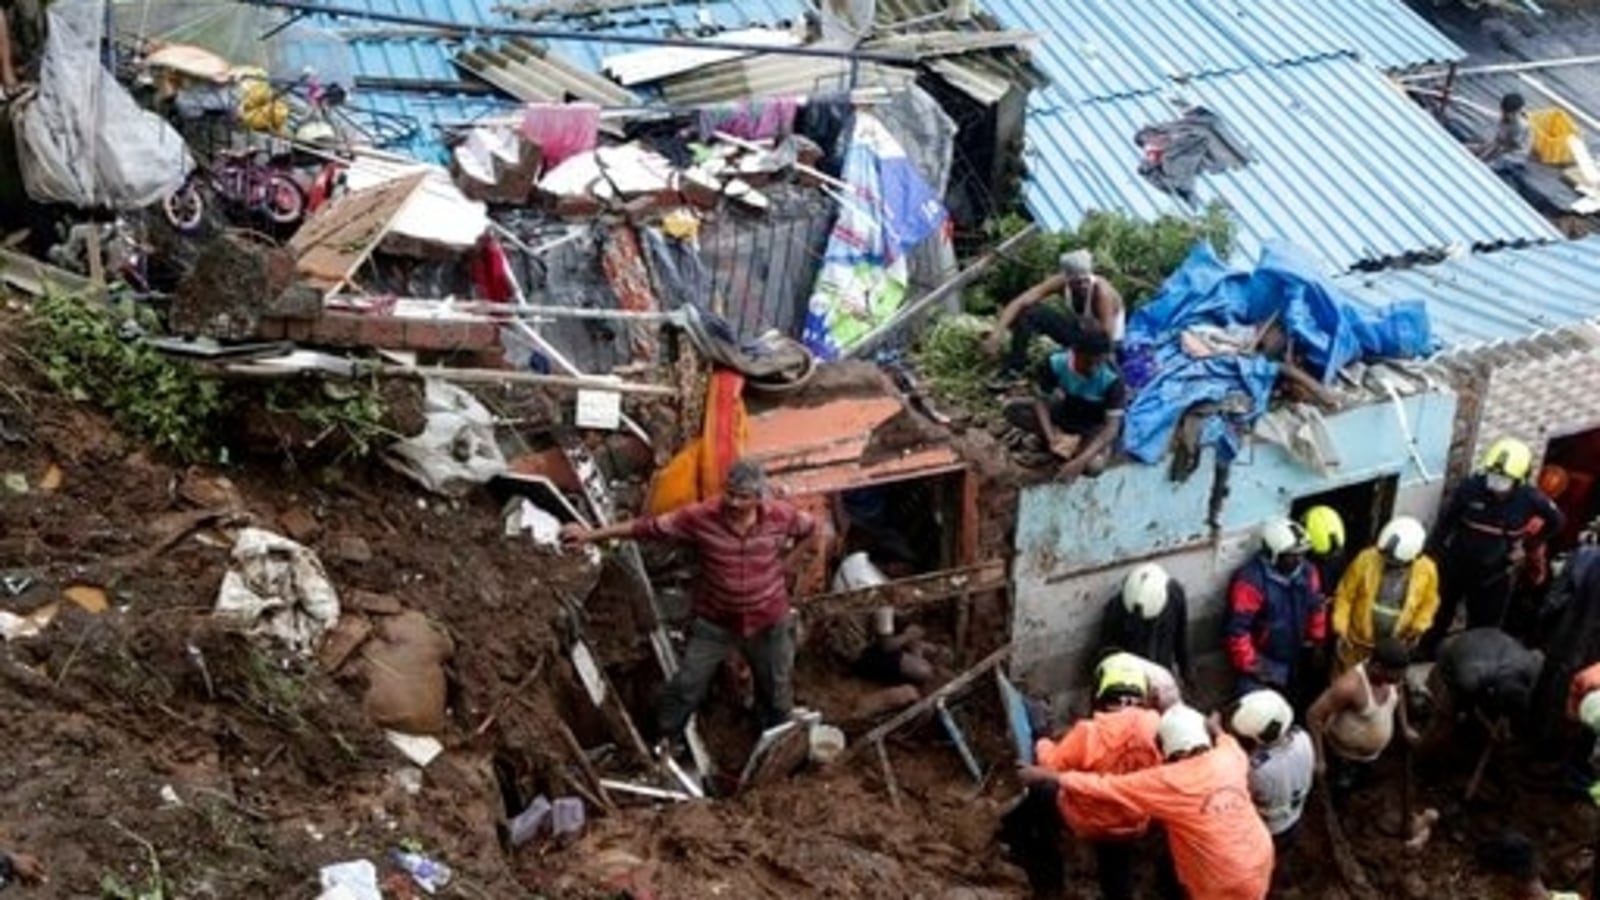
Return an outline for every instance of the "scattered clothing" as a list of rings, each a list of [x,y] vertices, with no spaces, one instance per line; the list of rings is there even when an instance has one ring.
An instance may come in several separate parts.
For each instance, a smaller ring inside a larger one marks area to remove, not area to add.
[[[1287,834],[1299,824],[1312,784],[1315,766],[1315,748],[1309,733],[1303,728],[1296,726],[1276,743],[1256,749],[1250,756],[1251,767],[1249,781],[1251,798],[1270,834],[1276,837]]]
[[[1401,692],[1396,685],[1386,685],[1381,689],[1374,688],[1368,676],[1365,662],[1354,667],[1353,672],[1363,686],[1365,701],[1361,709],[1340,711],[1329,724],[1327,735],[1330,750],[1344,759],[1357,762],[1368,762],[1376,759],[1392,740],[1396,706],[1400,700]]]
[[[782,137],[793,130],[799,104],[793,96],[745,100],[719,104],[704,108],[699,112],[698,131],[702,140],[710,140],[717,132],[752,141]]]
[[[1239,695],[1265,686],[1290,696],[1297,696],[1301,652],[1304,645],[1318,645],[1325,639],[1328,618],[1316,568],[1303,562],[1291,576],[1276,571],[1264,554],[1259,554],[1236,573],[1229,590],[1229,613],[1226,629],[1226,649],[1238,680],[1236,691]]]
[[[1202,107],[1194,107],[1185,111],[1181,119],[1140,129],[1133,139],[1145,155],[1138,172],[1154,185],[1189,202],[1195,202],[1195,181],[1200,174],[1215,174],[1244,166],[1251,160],[1247,145],[1231,132],[1218,114]]]
[[[521,125],[521,132],[524,137],[538,145],[547,171],[578,154],[595,149],[597,145],[601,111],[598,105],[590,103],[531,103],[526,106]]]
[[[516,285],[512,278],[509,258],[500,242],[492,237],[485,237],[469,260],[469,276],[477,296],[490,302],[503,303],[516,299]]]
[[[1377,548],[1370,546],[1357,555],[1338,584],[1333,603],[1332,628],[1338,639],[1338,669],[1343,671],[1366,659],[1380,639],[1394,637],[1408,644],[1415,644],[1432,625],[1440,603],[1437,568],[1427,556],[1420,556],[1407,566],[1390,566]]]
[[[1210,751],[1131,774],[1109,775],[1074,772],[1062,776],[1067,805],[1096,800],[1118,804],[1159,821],[1166,829],[1179,881],[1187,889],[1190,900],[1261,900],[1267,895],[1274,861],[1273,841],[1250,799],[1248,782],[1250,763],[1234,738],[1222,734]]]

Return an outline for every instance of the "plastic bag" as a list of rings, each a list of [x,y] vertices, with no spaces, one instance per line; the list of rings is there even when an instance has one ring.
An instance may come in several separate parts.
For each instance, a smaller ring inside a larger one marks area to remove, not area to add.
[[[103,0],[61,0],[48,8],[48,33],[42,55],[40,83],[37,93],[12,108],[21,170],[28,196],[42,202],[58,202],[80,207],[144,208],[176,190],[195,165],[182,137],[158,116],[143,110],[102,65],[99,55],[103,34]]]

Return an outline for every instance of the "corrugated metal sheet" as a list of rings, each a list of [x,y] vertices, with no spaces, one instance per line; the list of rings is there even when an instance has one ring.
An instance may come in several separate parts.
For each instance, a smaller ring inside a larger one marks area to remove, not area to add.
[[[743,99],[830,93],[846,90],[850,87],[851,64],[848,60],[786,56],[753,56],[706,67],[700,71],[672,78],[661,84],[662,93],[670,103],[682,105],[709,104]],[[915,70],[889,65],[860,62],[856,86],[898,88],[914,83],[917,74]]]
[[[1600,317],[1600,235],[1584,239],[1450,259],[1438,264],[1340,278],[1337,282],[1358,300],[1374,308],[1399,300],[1421,298],[1426,301],[1435,335],[1451,349],[1466,349],[1523,339],[1541,332]]]
[[[1287,238],[1319,258],[1331,274],[1369,263],[1460,246],[1478,247],[1555,240],[1557,231],[1374,69],[1346,56],[1295,65],[1211,76],[1183,85],[1183,99],[1214,109],[1249,147],[1254,160],[1245,167],[1197,180],[1199,202],[1219,200],[1231,207],[1239,226],[1240,251],[1250,259],[1269,238]],[[1029,121],[1027,203],[1046,228],[1071,229],[1091,210],[1122,210],[1139,217],[1191,212],[1180,199],[1156,189],[1136,172],[1141,157],[1131,138],[1139,128],[1174,118],[1178,109],[1161,95],[1145,94],[1046,111],[1036,108]]]
[[[515,109],[515,101],[457,93],[365,89],[351,97],[352,114],[359,124],[389,137],[386,147],[437,161],[447,157],[437,124],[462,122]],[[554,18],[541,21],[538,27],[639,36],[694,35],[706,28],[732,30],[759,25],[777,25],[801,20],[809,8],[804,0],[684,0],[616,11],[602,17]],[[443,84],[464,79],[452,60],[465,47],[482,42],[407,33],[407,29],[356,18],[336,18],[320,15],[307,17],[310,24],[350,36],[357,77],[396,83],[409,82]],[[376,12],[447,21],[467,26],[490,27],[520,23],[499,8],[503,0],[350,0],[342,5]],[[583,72],[599,72],[602,57],[639,49],[639,45],[554,39],[541,43]],[[308,57],[294,67],[316,66],[316,59]]]
[[[560,55],[530,40],[514,39],[498,45],[473,47],[456,55],[456,64],[515,98],[530,102],[561,102],[570,97],[604,106],[623,106],[635,104],[638,100],[632,92],[593,72],[582,69]]]
[[[1035,60],[1054,83],[1047,93],[1056,104],[1111,98],[1165,89],[1172,81],[1238,71],[1257,66],[1304,61],[1352,53],[1383,69],[1402,69],[1433,62],[1463,59],[1465,52],[1397,0],[1348,0],[1335,4],[1320,0],[1158,0],[989,0],[986,5],[1005,27],[1029,27],[1046,33]]]

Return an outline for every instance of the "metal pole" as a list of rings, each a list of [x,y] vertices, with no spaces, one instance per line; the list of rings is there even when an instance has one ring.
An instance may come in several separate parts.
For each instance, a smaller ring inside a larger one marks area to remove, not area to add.
[[[1567,67],[1600,64],[1600,54],[1555,58],[1525,62],[1492,64],[1458,68],[1453,63],[1450,68],[1463,77],[1476,75],[1517,73]],[[1436,71],[1399,76],[1400,81],[1418,81],[1431,80],[1440,76]]]
[[[287,10],[300,13],[353,18],[431,29],[453,34],[514,36],[545,40],[557,40],[657,47],[670,47],[821,58],[864,60],[891,63],[914,64],[917,58],[912,54],[871,51],[859,51],[807,46],[785,47],[754,43],[713,41],[604,32],[582,32],[523,25],[478,26],[424,17],[377,12],[365,8],[305,2],[301,0],[243,0],[246,4]]]
[[[1030,224],[991,250],[971,265],[897,313],[891,320],[864,336],[858,343],[846,349],[843,355],[847,358],[859,358],[874,348],[891,333],[908,324],[934,304],[969,285],[1018,245],[1037,231],[1037,224]]]

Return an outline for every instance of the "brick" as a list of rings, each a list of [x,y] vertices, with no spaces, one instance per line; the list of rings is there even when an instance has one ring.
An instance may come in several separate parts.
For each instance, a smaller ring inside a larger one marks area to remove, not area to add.
[[[357,346],[360,336],[361,316],[347,313],[326,312],[313,323],[312,341],[335,346]]]
[[[315,319],[284,319],[285,330],[284,337],[289,340],[300,343],[308,342],[313,338]]]
[[[392,349],[405,348],[407,334],[406,321],[390,316],[370,316],[360,323],[359,342],[365,346]]]
[[[260,339],[271,341],[287,339],[291,339],[288,334],[288,322],[280,318],[264,318],[258,322],[256,333]]]

